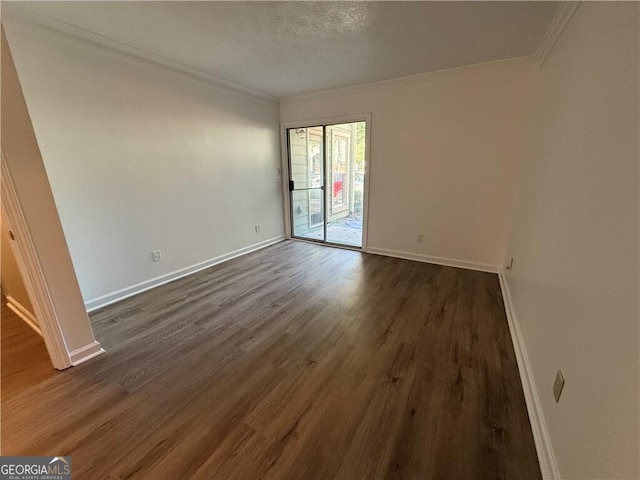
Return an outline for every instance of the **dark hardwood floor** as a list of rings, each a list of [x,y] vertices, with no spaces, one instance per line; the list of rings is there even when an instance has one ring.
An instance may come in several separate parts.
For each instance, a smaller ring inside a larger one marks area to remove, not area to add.
[[[0,367],[1,373],[0,394],[3,407],[5,401],[22,392],[57,374],[51,365],[43,339],[12,311],[7,306],[5,297],[3,295],[1,299],[0,328],[1,332],[0,347]]]
[[[131,478],[154,479],[204,478],[209,479],[358,479],[363,478],[448,479],[540,479],[540,472],[496,275],[288,241],[233,260],[105,308],[91,315],[96,336],[107,352],[78,367],[55,373],[47,363],[48,375],[36,374],[44,368],[25,359],[2,315],[2,455],[72,455],[74,479]],[[13,372],[34,370],[31,383]]]

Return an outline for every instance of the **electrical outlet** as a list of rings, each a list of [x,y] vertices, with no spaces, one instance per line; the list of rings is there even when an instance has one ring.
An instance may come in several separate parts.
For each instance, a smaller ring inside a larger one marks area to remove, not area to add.
[[[260,233],[260,226],[259,224],[256,224],[254,225],[255,233]]]
[[[152,261],[154,262],[158,262],[162,260],[162,254],[160,250],[156,250],[152,251]]]
[[[420,235],[417,235],[417,243],[423,243],[424,237],[422,234],[418,234]]]
[[[553,387],[553,392],[556,403],[558,403],[563,390],[564,385],[565,381],[561,370],[557,370],[556,376]]]
[[[505,269],[508,271],[510,271],[512,268],[514,260],[513,257],[511,257],[509,262],[506,266]]]

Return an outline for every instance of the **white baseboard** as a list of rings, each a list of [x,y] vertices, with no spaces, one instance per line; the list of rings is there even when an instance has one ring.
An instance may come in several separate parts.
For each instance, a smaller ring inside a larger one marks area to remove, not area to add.
[[[365,250],[368,253],[405,259],[428,263],[461,268],[485,272],[495,273],[499,273],[499,267],[494,265],[480,263],[454,259],[426,255],[381,248],[373,247],[369,247]]]
[[[514,309],[506,277],[501,269],[498,274],[504,302],[506,314],[515,352],[522,385],[540,466],[543,479],[548,480],[556,480],[561,478],[544,417],[531,367],[525,345]]]
[[[82,363],[103,353],[104,351],[101,346],[99,342],[95,341],[87,345],[79,348],[70,352],[69,357],[71,362],[74,367]]]
[[[7,302],[7,306],[31,327],[38,335],[42,337],[43,335],[41,330],[36,319],[31,312],[30,312],[12,297],[7,295],[6,298]]]
[[[162,285],[232,259],[272,245],[285,239],[284,234],[219,256],[148,280],[98,297],[85,302],[85,308],[90,312]]]

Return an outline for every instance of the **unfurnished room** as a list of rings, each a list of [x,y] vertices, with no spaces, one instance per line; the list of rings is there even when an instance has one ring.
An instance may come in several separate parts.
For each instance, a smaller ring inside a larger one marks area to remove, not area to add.
[[[1,294],[0,479],[130,479],[640,479],[640,4],[636,2],[562,1],[288,1],[1,1]]]

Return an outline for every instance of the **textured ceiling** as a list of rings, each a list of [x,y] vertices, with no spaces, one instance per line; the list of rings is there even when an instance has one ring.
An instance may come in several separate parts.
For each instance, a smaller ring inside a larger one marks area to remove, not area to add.
[[[138,2],[11,2],[22,8],[169,59],[247,88],[278,97],[367,83],[455,67],[527,55],[535,52],[557,8],[558,2],[166,2],[142,1]]]

